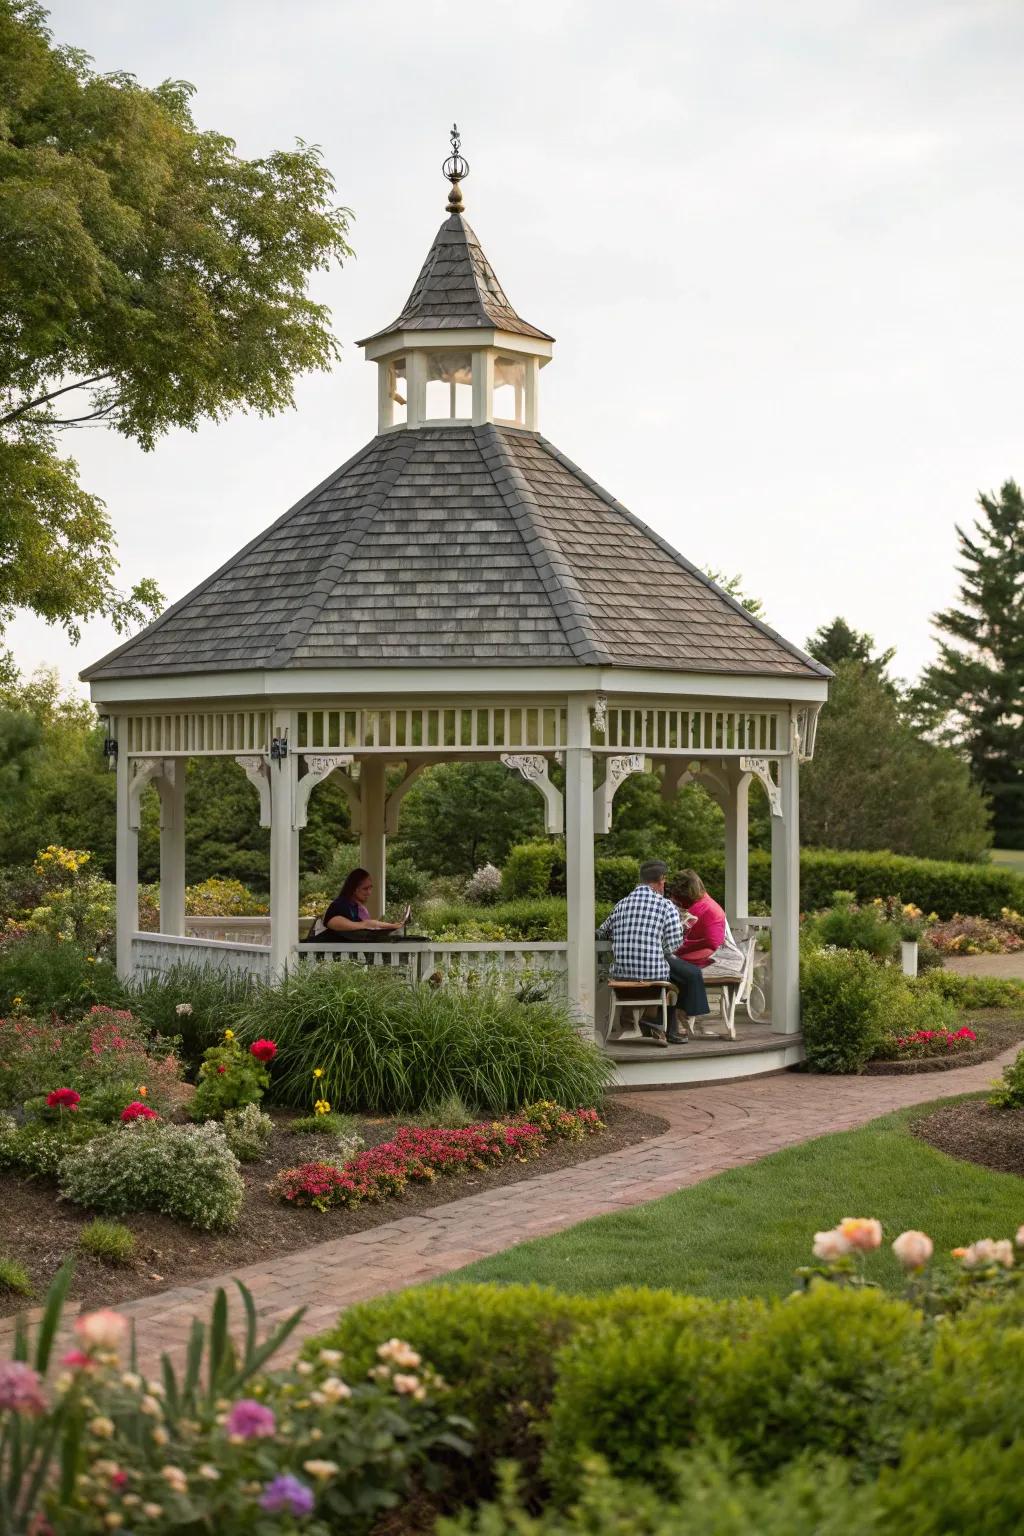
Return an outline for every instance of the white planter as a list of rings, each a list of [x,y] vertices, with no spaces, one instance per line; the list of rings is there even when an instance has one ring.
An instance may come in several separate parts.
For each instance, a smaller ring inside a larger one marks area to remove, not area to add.
[[[916,977],[918,973],[918,941],[901,941],[901,962],[903,974],[909,977]]]

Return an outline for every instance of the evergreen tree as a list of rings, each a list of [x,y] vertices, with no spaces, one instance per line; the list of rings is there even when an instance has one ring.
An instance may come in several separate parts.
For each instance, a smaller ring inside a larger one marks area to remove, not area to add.
[[[887,669],[895,654],[895,647],[876,654],[874,637],[864,632],[855,631],[840,615],[822,627],[807,641],[807,652],[835,672],[841,663],[852,662],[871,672],[880,680],[888,681]]]
[[[982,515],[969,533],[958,527],[961,584],[958,604],[936,615],[933,622],[942,635],[938,660],[925,671],[916,697],[922,722],[965,752],[977,778],[991,798],[996,847],[1024,849],[1024,498],[1017,483],[1008,479],[997,495],[978,495]]]

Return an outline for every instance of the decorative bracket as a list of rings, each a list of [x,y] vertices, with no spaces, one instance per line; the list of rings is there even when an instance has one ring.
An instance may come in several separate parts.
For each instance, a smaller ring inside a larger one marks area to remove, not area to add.
[[[235,757],[235,762],[245,773],[250,782],[256,789],[259,795],[260,803],[259,826],[268,828],[271,824],[271,790],[269,764],[265,755],[243,755]]]
[[[796,751],[798,762],[803,763],[813,759],[818,719],[822,705],[818,703],[800,707],[795,713],[793,721],[794,746]]]
[[[781,791],[771,772],[771,760],[764,757],[740,757],[739,764],[741,772],[749,773],[758,779],[764,787],[769,803],[772,816],[782,819],[783,813]]]
[[[611,831],[612,807],[615,795],[621,784],[630,776],[644,771],[646,759],[643,753],[607,756],[606,761],[605,779],[594,789],[594,830],[598,835]]]
[[[337,770],[348,768],[353,762],[353,755],[333,753],[317,754],[306,753],[303,758],[306,770],[296,784],[293,823],[294,830],[300,830],[307,825],[309,800],[313,789]]]
[[[131,761],[129,784],[129,824],[132,829],[139,829],[141,814],[141,796],[145,786],[169,772],[173,777],[173,763],[159,758],[136,758]]]
[[[721,767],[705,762],[674,758],[666,759],[660,790],[662,798],[670,801],[679,790],[691,783],[702,783],[718,803],[724,805],[732,793],[732,787],[726,772]]]
[[[544,798],[546,810],[545,824],[547,833],[562,834],[564,827],[563,796],[549,778],[549,762],[546,756],[538,754],[502,754],[500,759],[504,766],[519,772],[524,781],[534,786]]]
[[[597,694],[592,713],[592,722],[594,731],[602,735],[606,734],[607,724],[608,698],[605,694]]]

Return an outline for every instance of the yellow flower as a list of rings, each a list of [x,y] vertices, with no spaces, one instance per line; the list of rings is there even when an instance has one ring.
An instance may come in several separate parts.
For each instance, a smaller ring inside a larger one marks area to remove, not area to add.
[[[144,1084],[138,1085],[137,1092],[140,1098],[145,1099],[148,1095],[148,1087]]]
[[[20,1006],[23,1002],[23,998],[20,996],[15,996],[12,1000],[12,1006],[16,1008]]]
[[[320,1097],[314,1104],[314,1112],[318,1115],[324,1115],[330,1112],[331,1107],[330,1102]]]
[[[234,1040],[235,1036],[234,1032],[230,1029],[226,1029],[224,1032],[224,1039],[228,1041]]]
[[[312,1070],[314,1079],[321,1079],[324,1075],[324,1069],[320,1068],[316,1068]]]
[[[97,963],[95,957],[91,956],[86,956],[86,963],[93,964]]]

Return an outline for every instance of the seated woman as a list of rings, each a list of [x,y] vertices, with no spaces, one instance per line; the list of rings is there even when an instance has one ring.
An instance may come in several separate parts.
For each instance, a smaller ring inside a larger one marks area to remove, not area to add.
[[[365,869],[355,868],[347,877],[337,897],[329,904],[322,918],[316,919],[306,941],[316,943],[349,942],[374,942],[374,938],[384,938],[402,928],[402,923],[372,919],[365,903],[370,899],[373,889],[373,879]]]
[[[681,872],[667,893],[684,915],[685,930],[683,943],[669,962],[671,975],[679,990],[679,1005],[686,1012],[689,1029],[694,1032],[697,1018],[709,1012],[704,978],[740,975],[743,967],[743,956],[731,933],[724,910],[707,892],[703,882],[694,870],[688,869]]]

